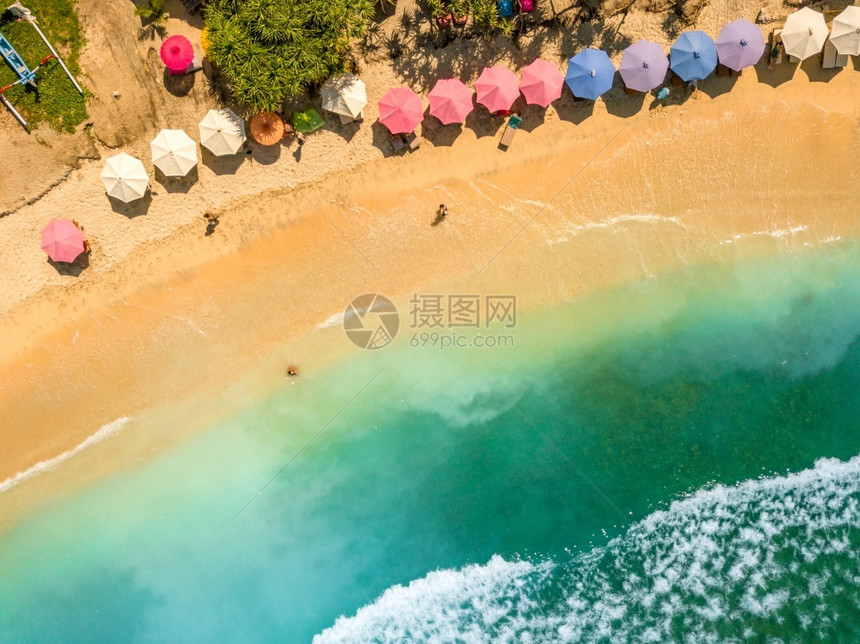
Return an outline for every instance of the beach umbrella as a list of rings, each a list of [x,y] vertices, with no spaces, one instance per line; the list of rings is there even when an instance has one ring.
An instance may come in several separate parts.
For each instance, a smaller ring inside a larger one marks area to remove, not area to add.
[[[477,101],[483,105],[492,113],[509,110],[513,103],[520,95],[517,78],[511,71],[506,68],[496,66],[484,68],[481,74],[475,82]]]
[[[473,92],[460,79],[439,79],[428,95],[430,107],[430,114],[439,119],[443,124],[462,123],[473,108]]]
[[[841,13],[834,18],[831,30],[830,39],[839,54],[856,56],[860,55],[860,6],[847,6]]]
[[[622,58],[619,68],[619,72],[626,86],[631,89],[642,92],[647,92],[655,88],[664,81],[669,66],[669,62],[663,48],[658,44],[647,40],[641,39],[625,49]]]
[[[284,135],[285,129],[283,121],[278,115],[272,112],[263,111],[254,115],[250,124],[251,134],[255,141],[263,145],[274,145],[281,141]]]
[[[788,16],[780,36],[787,54],[803,60],[821,51],[828,35],[826,24],[822,14],[808,7],[804,7]]]
[[[723,27],[716,41],[716,47],[720,63],[736,71],[740,71],[744,68],[754,65],[761,59],[765,49],[765,42],[759,27],[746,19],[738,19]]]
[[[556,64],[542,59],[537,59],[521,71],[520,91],[526,99],[528,104],[534,104],[547,108],[551,102],[560,98],[564,82],[564,77],[559,70]]]
[[[185,176],[196,165],[198,160],[196,142],[182,130],[168,129],[163,129],[151,143],[151,152],[154,165],[160,169],[165,176]]]
[[[379,121],[387,127],[391,134],[403,134],[413,132],[423,118],[423,106],[421,100],[410,88],[404,87],[390,88],[379,101]]]
[[[168,68],[173,72],[183,72],[192,62],[194,55],[192,44],[188,39],[180,35],[175,35],[166,39],[162,44],[160,50],[161,59]]]
[[[716,67],[718,57],[714,41],[704,31],[690,31],[682,33],[670,50],[670,65],[672,70],[683,80],[688,82],[702,80],[712,73]]]
[[[615,68],[605,51],[588,48],[569,59],[565,80],[574,95],[579,98],[595,100],[611,88],[615,72]]]
[[[323,86],[321,90],[322,104],[322,109],[353,119],[358,119],[367,103],[366,88],[364,82],[350,72],[337,77],[329,79]]]
[[[101,175],[107,194],[126,203],[142,198],[145,194],[149,183],[149,178],[141,161],[125,153],[121,153],[107,159]]]
[[[198,126],[201,145],[207,148],[216,156],[225,156],[237,153],[246,140],[245,124],[243,119],[228,108],[209,110]]]
[[[84,234],[72,221],[63,219],[52,219],[49,223],[41,232],[41,247],[48,255],[51,260],[57,262],[73,262],[84,250]]]

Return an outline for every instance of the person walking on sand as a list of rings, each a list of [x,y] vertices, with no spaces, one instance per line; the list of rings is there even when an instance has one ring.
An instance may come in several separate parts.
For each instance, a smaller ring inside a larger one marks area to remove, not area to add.
[[[438,211],[439,216],[443,218],[447,216],[448,212],[447,206],[444,204],[440,204]]]

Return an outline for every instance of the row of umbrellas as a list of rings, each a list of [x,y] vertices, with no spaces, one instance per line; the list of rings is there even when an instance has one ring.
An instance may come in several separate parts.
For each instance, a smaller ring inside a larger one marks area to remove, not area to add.
[[[163,129],[150,144],[153,163],[167,176],[184,176],[198,163],[197,143],[183,130]],[[210,110],[198,126],[201,144],[218,157],[237,153],[246,139],[244,121],[229,108]],[[141,161],[125,153],[121,153],[107,159],[101,177],[108,195],[127,203],[143,197],[149,184],[149,177]]]
[[[765,43],[760,28],[748,20],[739,19],[723,27],[716,41],[703,31],[685,31],[670,49],[669,59],[659,44],[641,39],[624,50],[618,70],[627,88],[647,93],[662,83],[669,68],[687,83],[702,80],[715,71],[718,62],[738,72],[757,63],[765,52]],[[491,112],[508,111],[521,93],[528,103],[546,107],[560,96],[565,82],[576,97],[595,100],[612,87],[616,69],[605,51],[588,48],[571,57],[564,76],[552,62],[539,59],[523,69],[520,82],[510,70],[502,67],[486,67],[474,84],[476,100]],[[781,36],[787,54],[803,59],[821,51],[828,36],[828,31],[822,14],[807,7],[789,15]],[[380,121],[394,134],[411,133],[424,118],[421,98],[407,87],[391,88],[379,102]],[[440,79],[429,93],[429,112],[444,124],[461,123],[473,109],[472,91],[459,79]],[[860,7],[850,6],[834,19],[830,38],[839,53],[860,55]]]

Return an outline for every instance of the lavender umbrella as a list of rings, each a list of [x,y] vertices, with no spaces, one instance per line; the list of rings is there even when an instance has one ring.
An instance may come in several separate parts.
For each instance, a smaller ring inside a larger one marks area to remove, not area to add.
[[[666,54],[661,46],[653,42],[642,39],[625,49],[620,63],[619,72],[625,84],[628,88],[642,92],[647,92],[661,84],[665,78],[669,63]]]
[[[716,42],[716,47],[720,63],[736,71],[740,71],[744,68],[756,64],[761,58],[765,49],[765,43],[759,27],[745,19],[739,19],[724,26]]]

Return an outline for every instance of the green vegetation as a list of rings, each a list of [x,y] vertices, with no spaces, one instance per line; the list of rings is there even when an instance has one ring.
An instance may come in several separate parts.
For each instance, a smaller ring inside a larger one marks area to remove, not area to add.
[[[205,19],[210,44],[208,55],[229,83],[236,102],[255,109],[278,110],[286,97],[293,96],[339,72],[346,70],[352,40],[363,35],[374,10],[374,0],[213,0],[205,8]]]
[[[146,4],[137,8],[134,14],[150,21],[155,24],[159,24],[163,22],[169,17],[164,8],[164,0],[148,0]]]
[[[31,128],[46,121],[54,130],[71,132],[88,117],[85,98],[79,94],[56,61],[50,60],[37,73],[38,92],[28,91],[19,85],[3,93],[15,107],[30,122]],[[74,10],[74,0],[27,0],[26,5],[33,13],[41,29],[60,54],[72,73],[77,77],[79,73],[78,56],[83,44],[83,35],[77,15]],[[27,21],[18,22],[14,20],[0,23],[0,29],[31,70],[50,52],[31,25]],[[5,62],[0,59],[0,88],[17,80],[17,76]]]
[[[473,16],[473,24],[480,30],[491,30],[499,27],[503,27],[505,22],[498,17],[496,0],[425,0],[426,5],[434,16],[444,15],[450,12],[457,18],[469,15]]]

